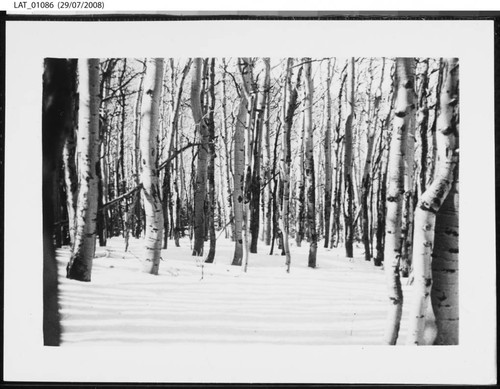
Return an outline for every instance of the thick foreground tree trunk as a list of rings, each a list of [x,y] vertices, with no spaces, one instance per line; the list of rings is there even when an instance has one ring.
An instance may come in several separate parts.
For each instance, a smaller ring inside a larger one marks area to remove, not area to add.
[[[95,251],[97,209],[98,201],[98,183],[96,167],[99,156],[99,107],[100,103],[99,76],[99,59],[90,59],[86,61],[79,61],[78,67],[79,83],[79,124],[78,143],[81,156],[79,163],[79,180],[80,184],[76,216],[76,228],[75,239],[70,260],[67,267],[67,278],[89,282],[91,278],[92,264]]]
[[[445,59],[443,79],[443,87],[440,97],[441,110],[437,123],[437,169],[434,181],[422,195],[415,211],[415,231],[413,253],[413,272],[414,276],[413,289],[413,298],[410,313],[408,344],[418,345],[423,343],[423,337],[425,318],[432,282],[431,258],[433,251],[435,236],[436,215],[447,196],[453,181],[453,174],[458,163],[458,58]],[[452,223],[450,233],[457,227],[451,219]],[[458,245],[450,249],[456,252]],[[439,242],[438,247],[445,242]]]
[[[145,95],[143,96],[142,119],[140,130],[140,143],[142,167],[141,177],[143,188],[143,199],[146,219],[145,228],[145,253],[143,263],[143,272],[158,275],[161,256],[163,229],[163,214],[158,177],[158,144],[159,122],[159,107],[161,96],[164,67],[163,59],[158,58],[148,65],[144,81]]]
[[[401,222],[404,188],[404,156],[406,152],[410,107],[413,91],[413,76],[411,72],[413,59],[407,58],[396,58],[396,90],[397,94],[393,122],[393,127],[388,164],[388,175],[386,231],[384,257],[384,266],[388,291],[389,305],[384,342],[391,345],[396,344],[399,332],[402,311],[403,299],[400,276],[401,240]]]
[[[441,345],[457,345],[459,341],[459,295],[458,291],[459,285],[458,251],[459,245],[459,197],[458,168],[455,173],[455,180],[446,199],[436,215],[435,240],[432,256],[432,279],[431,300],[437,328],[437,336],[434,344]]]
[[[58,346],[60,342],[60,326],[58,304],[58,292],[57,267],[53,242],[54,222],[54,197],[55,177],[54,172],[61,158],[62,150],[67,134],[74,131],[72,111],[69,106],[73,100],[74,90],[76,79],[76,60],[69,61],[61,59],[46,59],[44,63],[43,88],[42,135],[43,163],[43,186],[42,190],[43,200],[43,341],[45,346]]]

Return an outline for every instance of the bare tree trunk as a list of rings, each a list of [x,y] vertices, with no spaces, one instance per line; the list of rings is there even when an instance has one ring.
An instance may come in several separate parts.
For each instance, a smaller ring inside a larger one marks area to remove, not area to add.
[[[269,95],[266,101],[266,114],[264,140],[264,157],[265,165],[264,169],[265,173],[266,186],[264,192],[264,199],[263,203],[264,211],[264,243],[269,246],[271,242],[273,213],[272,200],[272,192],[271,179],[275,184],[274,175],[275,173],[272,168],[271,155],[270,128],[271,130],[270,117],[270,98]],[[267,72],[270,73],[270,58],[264,58],[265,64],[268,69]],[[268,84],[267,90],[268,96],[270,91],[270,87]]]
[[[99,94],[99,59],[90,59],[86,61],[80,61],[78,65],[79,83],[79,134],[78,141],[81,158],[79,162],[80,176],[80,187],[78,197],[75,241],[70,260],[67,267],[67,278],[89,282],[91,279],[92,263],[95,251],[97,205],[98,195],[96,166],[99,155],[99,107],[100,103]]]
[[[330,248],[337,247],[340,240],[340,210],[341,208],[342,166],[340,162],[342,138],[340,133],[342,114],[342,97],[344,85],[346,83],[347,75],[346,70],[348,65],[347,63],[341,74],[341,84],[339,88],[338,99],[338,113],[335,134],[334,152],[335,156],[334,158],[335,162],[334,171],[335,171],[333,197],[332,201],[333,209],[331,218],[330,237]]]
[[[286,258],[286,267],[288,273],[290,271],[291,259],[289,244],[289,207],[290,185],[291,146],[291,133],[294,115],[297,105],[298,93],[297,89],[300,84],[301,75],[303,70],[302,66],[298,68],[295,84],[292,83],[292,75],[293,59],[288,57],[286,70],[285,91],[285,96],[283,100],[285,105],[284,114],[284,119],[283,138],[282,142],[283,152],[281,163],[281,173],[283,185],[283,197],[280,222],[280,228],[283,238],[283,247]]]
[[[251,58],[239,58],[238,65],[242,78],[241,90],[247,103],[247,111],[249,114],[247,117],[245,133],[245,142],[244,169],[245,173],[243,195],[244,199],[243,204],[243,224],[242,228],[243,238],[243,254],[244,270],[246,273],[248,265],[250,249],[249,245],[250,231],[250,212],[251,190],[252,175],[253,155],[253,126],[255,110],[255,96],[252,88],[253,80],[253,64]]]
[[[66,114],[72,117],[66,120],[70,121],[68,124],[67,136],[64,143],[63,152],[64,176],[66,192],[66,203],[68,216],[70,243],[73,244],[75,240],[75,218],[78,194],[78,174],[76,164],[76,138],[78,124],[77,115],[76,76],[76,61],[72,61],[67,64],[75,68],[71,70],[75,79],[71,87],[70,96],[67,107]]]
[[[414,96],[411,97],[411,110],[408,114],[409,118],[408,123],[407,146],[407,151],[404,156],[405,166],[404,189],[402,226],[401,231],[402,235],[401,254],[401,273],[402,277],[408,277],[410,271],[412,260],[413,223],[413,212],[414,206],[413,202],[415,193],[414,192],[414,158],[415,136],[415,109]],[[413,76],[415,72],[415,65],[413,62],[411,73]]]
[[[142,109],[142,119],[140,137],[140,144],[142,159],[142,172],[141,176],[143,187],[143,199],[146,218],[145,233],[145,254],[143,264],[143,270],[148,273],[158,275],[161,256],[161,252],[163,232],[163,213],[159,187],[158,166],[159,104],[160,106],[164,69],[164,64],[163,59],[157,58],[147,67],[144,86],[146,92]]]
[[[416,345],[422,344],[425,318],[432,282],[431,256],[435,238],[434,234],[436,219],[436,215],[449,192],[453,181],[453,174],[458,161],[458,59],[452,58],[444,60],[443,88],[440,97],[440,112],[437,123],[438,164],[435,179],[421,197],[415,212],[415,232],[413,252],[414,266],[413,299],[410,312],[409,332],[408,343]]]
[[[420,74],[420,83],[417,101],[418,105],[417,120],[417,125],[419,130],[421,150],[420,159],[420,193],[424,193],[426,189],[427,185],[426,179],[427,177],[428,139],[428,129],[429,112],[427,99],[428,89],[428,79],[429,59],[423,59],[423,68]]]
[[[354,215],[353,212],[353,199],[354,195],[353,190],[352,167],[353,163],[352,150],[353,152],[352,137],[352,132],[355,107],[355,100],[354,96],[355,90],[355,73],[354,58],[349,59],[349,66],[348,99],[348,106],[349,112],[347,117],[345,126],[344,151],[344,171],[345,193],[346,197],[345,202],[344,216],[345,232],[345,240],[346,258],[353,258]]]
[[[232,265],[241,266],[243,261],[243,219],[244,215],[243,210],[245,183],[245,127],[247,123],[248,109],[247,104],[246,95],[241,93],[239,108],[235,126],[234,139],[234,189],[233,193],[235,236],[235,250],[233,258]]]
[[[304,239],[305,233],[305,212],[306,208],[305,199],[305,183],[304,165],[305,143],[306,136],[305,135],[304,110],[302,110],[302,118],[301,116],[302,123],[299,154],[298,172],[297,185],[297,190],[298,194],[296,195],[297,199],[295,202],[296,206],[296,225],[295,238],[297,247],[301,247],[302,240]]]
[[[209,233],[210,246],[206,261],[208,263],[213,263],[215,257],[216,245],[215,222],[215,160],[216,156],[215,147],[215,124],[214,120],[215,98],[215,60],[213,57],[210,61],[209,80],[208,120],[209,144],[209,154],[208,177],[208,211]]]
[[[324,201],[324,234],[325,238],[324,243],[324,248],[328,248],[330,239],[330,222],[332,203],[332,147],[331,140],[332,136],[331,132],[332,124],[332,106],[331,89],[330,91],[332,76],[332,66],[330,58],[327,64],[326,97],[326,123],[324,137],[325,167],[325,178]]]
[[[60,335],[61,331],[58,304],[58,273],[53,242],[54,225],[53,212],[55,206],[53,189],[55,185],[55,177],[54,172],[61,158],[66,136],[73,131],[74,122],[73,111],[75,94],[76,74],[76,60],[46,59],[44,63],[43,86],[42,136],[43,162],[43,185],[42,189],[43,201],[43,332],[43,342],[45,346],[58,346],[60,342]]]
[[[313,99],[314,87],[311,72],[311,58],[304,58],[305,78],[305,118],[304,125],[306,137],[305,146],[305,165],[307,213],[307,217],[310,240],[310,247],[308,259],[308,267],[315,268],[316,264],[317,245],[316,218],[315,168],[314,161],[313,124],[312,114],[313,112]]]
[[[250,209],[251,213],[250,228],[251,235],[250,252],[257,253],[257,247],[259,235],[260,202],[261,182],[260,174],[261,166],[262,135],[263,131],[267,98],[269,92],[270,78],[270,70],[269,59],[264,58],[264,75],[261,74],[257,92],[256,107],[256,115],[254,128],[253,161],[253,165],[251,189],[251,205]]]
[[[399,332],[403,300],[400,276],[401,240],[401,219],[404,189],[404,155],[406,154],[409,119],[413,95],[413,76],[411,72],[413,68],[412,63],[413,59],[407,58],[396,58],[396,93],[397,93],[388,165],[387,213],[386,224],[386,231],[384,257],[384,266],[388,291],[389,305],[384,342],[390,345],[396,344]]]
[[[201,82],[203,63],[203,58],[195,58],[193,62],[192,80],[191,87],[191,106],[196,129],[197,136],[201,144],[198,148],[198,150],[195,187],[194,192],[194,244],[192,256],[202,256],[203,252],[205,236],[205,203],[207,180],[208,156],[209,152],[208,147],[208,142],[209,136],[206,121],[204,120],[201,102]]]
[[[229,138],[229,134],[227,122],[227,107],[226,84],[227,65],[224,58],[222,59],[223,69],[221,85],[222,91],[221,103],[222,115],[222,127],[223,133],[220,134],[223,141],[226,163],[226,177],[227,195],[229,214],[229,219],[231,234],[231,239],[235,242],[235,230],[233,204],[232,198],[233,194],[231,183],[231,178],[232,174],[231,169],[232,164],[231,157],[231,142]]]
[[[134,116],[135,120],[134,127],[134,141],[133,164],[133,174],[136,185],[140,184],[140,139],[141,117],[141,112],[144,81],[146,69],[146,58],[144,61],[143,70],[141,75],[139,87],[137,93],[137,98],[135,104],[135,109]],[[133,235],[136,239],[140,237],[142,229],[142,211],[140,198],[135,204],[134,209],[134,222]]]
[[[432,257],[432,279],[431,300],[437,327],[437,336],[434,344],[441,345],[457,345],[459,341],[459,295],[458,291],[459,285],[458,251],[459,245],[459,196],[458,167],[454,174],[454,181],[446,199],[436,215],[435,236]]]

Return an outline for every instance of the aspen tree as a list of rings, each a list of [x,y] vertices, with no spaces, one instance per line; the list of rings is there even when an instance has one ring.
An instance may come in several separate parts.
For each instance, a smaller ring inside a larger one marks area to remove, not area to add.
[[[459,341],[459,301],[458,297],[459,278],[458,259],[459,237],[459,194],[458,167],[454,173],[454,181],[446,199],[436,215],[435,236],[432,257],[432,279],[431,300],[437,328],[437,336],[434,344],[441,345],[457,345]]]
[[[298,92],[297,89],[300,84],[301,76],[303,69],[302,65],[298,68],[295,83],[292,82],[292,76],[294,59],[288,57],[286,67],[284,93],[283,101],[284,105],[283,114],[284,112],[282,140],[281,176],[281,180],[283,187],[283,191],[281,211],[281,217],[279,221],[283,240],[283,248],[286,258],[286,271],[290,272],[291,258],[289,244],[289,211],[290,189],[291,142],[291,132],[295,111],[297,107]]]
[[[209,161],[207,175],[208,173],[208,209],[209,237],[210,245],[208,254],[206,260],[207,263],[213,263],[215,256],[216,246],[215,223],[215,171],[215,160],[216,156],[215,145],[215,123],[214,119],[215,101],[215,59],[211,58],[209,62],[208,101],[208,113],[207,126],[209,134]]]
[[[159,104],[160,106],[164,69],[164,60],[158,57],[147,67],[144,82],[144,90],[143,103],[141,115],[142,120],[140,132],[140,142],[142,167],[141,178],[143,189],[143,199],[146,219],[145,228],[145,253],[143,263],[143,271],[154,275],[158,274],[161,256],[163,229],[163,212],[161,203],[158,170]]]
[[[264,160],[265,162],[264,173],[266,185],[264,192],[264,199],[263,203],[264,209],[264,227],[263,229],[264,241],[266,245],[270,245],[271,241],[272,227],[272,220],[273,210],[272,201],[273,193],[271,184],[271,180],[274,178],[273,163],[271,160],[271,142],[270,135],[271,129],[270,116],[270,95],[266,100],[266,118],[264,125],[265,130],[263,139],[264,143]],[[266,73],[270,74],[270,58],[264,58],[264,63],[266,67]],[[270,94],[270,81],[267,86],[267,93]]]
[[[404,178],[404,196],[403,203],[402,226],[401,231],[402,235],[401,254],[401,275],[408,278],[412,261],[413,220],[414,198],[415,192],[414,179],[415,165],[414,161],[415,135],[415,125],[416,121],[415,112],[415,92],[411,97],[410,111],[408,115],[407,151],[404,156],[405,169]],[[413,61],[411,73],[414,78],[415,70],[415,61]]]
[[[305,118],[304,122],[305,136],[305,165],[306,189],[307,217],[310,239],[310,247],[308,259],[308,267],[315,268],[316,264],[317,245],[316,216],[315,169],[314,160],[313,125],[313,121],[312,117],[313,111],[313,101],[314,87],[311,72],[311,58],[304,58],[305,80]]]
[[[251,253],[257,253],[257,246],[259,234],[260,203],[261,183],[260,170],[261,172],[261,155],[266,103],[268,97],[270,81],[270,72],[269,59],[262,59],[264,65],[263,74],[261,73],[258,80],[255,103],[255,117],[253,147],[253,164],[251,190],[251,202],[250,213],[251,211],[250,228],[251,235],[250,250]]]
[[[382,95],[381,88],[383,81],[383,74],[385,66],[385,61],[383,58],[380,82],[375,94],[373,101],[373,120],[372,117],[371,91],[373,79],[373,61],[370,60],[369,68],[370,80],[368,92],[368,96],[369,100],[368,104],[367,121],[367,148],[363,172],[361,187],[362,227],[362,238],[365,250],[365,260],[370,261],[371,257],[370,239],[369,232],[369,216],[368,197],[370,189],[372,166],[372,159],[375,135],[379,108]]]
[[[413,76],[411,72],[413,58],[396,58],[396,98],[393,122],[393,127],[389,154],[388,167],[386,234],[385,238],[384,265],[389,301],[388,314],[384,342],[391,345],[396,344],[398,336],[401,318],[403,299],[400,276],[401,242],[401,219],[404,189],[404,157],[406,150],[409,120],[411,109],[413,93]]]
[[[236,120],[234,135],[234,186],[233,195],[234,213],[235,235],[235,250],[233,258],[232,265],[242,266],[244,251],[243,232],[244,205],[245,175],[245,130],[248,114],[247,97],[243,90],[240,94],[240,100],[238,112]],[[238,64],[244,60],[238,59]]]
[[[324,207],[324,234],[325,238],[324,243],[324,248],[329,248],[330,232],[330,220],[332,209],[332,145],[331,141],[332,135],[332,101],[331,94],[332,66],[330,58],[327,63],[326,96],[326,122],[323,142],[324,142],[325,163],[324,167],[325,171]]]
[[[191,105],[195,127],[195,131],[201,144],[198,148],[194,194],[194,244],[192,256],[202,256],[203,252],[205,236],[205,203],[207,180],[208,158],[209,151],[208,146],[209,135],[207,125],[203,115],[200,97],[201,95],[201,83],[203,63],[203,58],[195,58],[193,62],[191,89]]]
[[[443,86],[440,96],[440,113],[436,122],[437,160],[436,173],[433,182],[422,195],[415,210],[415,229],[413,253],[414,262],[413,267],[414,280],[413,285],[413,299],[410,311],[409,332],[407,343],[415,345],[422,344],[425,321],[425,313],[427,309],[432,282],[432,274],[431,261],[435,239],[436,214],[447,197],[454,179],[453,175],[458,162],[458,58],[444,59],[443,80]],[[452,231],[450,242],[440,230],[439,238],[447,241],[437,243],[438,251],[442,251],[442,244],[451,245],[452,255],[457,249],[457,242],[453,237]],[[456,222],[452,218],[450,231],[457,230]],[[456,259],[451,256],[450,261]],[[438,279],[442,283],[444,279]],[[451,213],[456,213],[454,209]]]
[[[43,331],[43,345],[48,346],[58,346],[60,342],[60,336],[61,330],[58,303],[58,272],[53,242],[54,224],[54,215],[53,210],[56,205],[54,199],[54,192],[56,177],[54,173],[61,158],[66,136],[73,131],[73,112],[71,108],[74,104],[76,77],[76,60],[54,59],[49,58],[44,60],[42,108],[42,128],[43,182],[42,190],[43,202],[43,315],[42,323]]]
[[[349,76],[347,97],[348,99],[348,114],[345,125],[344,144],[344,167],[345,201],[344,219],[345,229],[345,240],[346,258],[353,258],[353,246],[354,224],[353,203],[354,193],[352,173],[353,158],[352,154],[353,150],[352,136],[355,105],[355,71],[354,58],[350,58],[348,76]]]
[[[81,156],[79,163],[79,188],[76,218],[76,224],[75,241],[72,248],[72,253],[67,268],[67,278],[83,281],[91,281],[92,263],[95,251],[97,206],[98,196],[96,165],[99,155],[99,107],[100,103],[99,78],[99,59],[89,59],[85,61],[79,61],[78,67],[79,83],[79,124],[78,143]]]
[[[76,163],[76,153],[77,131],[78,125],[77,78],[76,74],[78,65],[76,60],[68,60],[68,66],[70,67],[69,71],[73,76],[68,86],[69,90],[65,108],[66,117],[67,135],[64,143],[63,152],[64,176],[66,195],[66,203],[68,216],[70,243],[73,244],[75,240],[76,225],[75,223],[76,209],[78,197],[78,173]]]
[[[253,126],[255,110],[254,105],[256,101],[254,91],[252,88],[253,80],[253,61],[249,58],[239,58],[238,65],[242,79],[241,87],[242,95],[245,95],[245,100],[247,104],[247,117],[244,134],[245,149],[244,156],[244,169],[243,204],[243,223],[242,227],[243,241],[243,253],[244,271],[247,271],[250,249],[250,210],[252,171],[253,159]]]

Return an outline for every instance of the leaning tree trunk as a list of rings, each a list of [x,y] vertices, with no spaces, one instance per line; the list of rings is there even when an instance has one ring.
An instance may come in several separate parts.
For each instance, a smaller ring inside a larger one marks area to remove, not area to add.
[[[79,163],[80,175],[79,179],[80,185],[77,204],[75,241],[70,260],[67,267],[67,278],[89,282],[91,279],[92,263],[95,251],[97,209],[98,195],[96,166],[99,156],[99,107],[100,103],[99,76],[99,59],[90,59],[86,61],[79,61],[78,69],[79,79],[79,127],[78,142],[81,155]]]
[[[440,112],[437,122],[437,169],[434,181],[422,195],[415,211],[415,230],[413,254],[414,261],[413,268],[414,279],[413,286],[413,301],[411,306],[410,315],[408,344],[422,345],[426,312],[432,283],[432,277],[431,260],[435,237],[436,215],[447,196],[453,181],[453,175],[455,168],[458,164],[458,59],[452,58],[444,60],[443,88],[440,95]],[[457,226],[452,222],[450,229],[451,235]],[[440,249],[445,242],[439,242],[436,246]],[[450,249],[456,251],[457,245]],[[438,237],[443,238],[443,233]]]
[[[143,263],[143,271],[154,275],[158,274],[161,256],[161,252],[163,231],[163,214],[158,176],[158,144],[159,122],[159,109],[162,87],[164,68],[164,64],[163,59],[157,58],[154,62],[147,67],[144,82],[144,87],[146,92],[143,97],[142,117],[142,121],[140,129],[140,143],[142,167],[141,177],[143,188],[143,199],[146,219],[145,228],[145,255]]]
[[[197,256],[202,256],[203,252],[205,236],[205,203],[207,180],[208,158],[209,151],[208,146],[209,135],[206,123],[203,117],[203,113],[201,103],[201,83],[203,63],[203,58],[195,58],[193,64],[191,90],[191,105],[195,126],[195,131],[201,144],[198,148],[198,152],[194,194],[194,245],[192,255]]]
[[[305,75],[305,119],[304,123],[306,140],[305,141],[305,162],[306,192],[307,214],[307,218],[310,240],[310,246],[308,260],[308,267],[315,268],[316,266],[317,243],[316,218],[316,204],[315,177],[314,154],[312,111],[314,86],[311,74],[311,58],[304,59]]]
[[[386,231],[384,255],[384,266],[388,291],[389,305],[384,342],[390,345],[396,344],[399,332],[402,311],[403,299],[400,276],[401,236],[401,222],[404,188],[404,157],[406,150],[409,116],[411,109],[413,91],[412,58],[396,58],[396,99],[392,133],[388,164],[387,191]]]
[[[350,59],[349,81],[348,85],[349,91],[347,95],[348,97],[348,106],[349,112],[345,123],[344,150],[344,171],[345,193],[345,209],[344,213],[345,235],[345,240],[346,258],[353,258],[353,243],[354,229],[353,200],[354,195],[353,190],[352,168],[353,160],[352,154],[353,150],[352,139],[352,126],[354,117],[355,101],[354,95],[355,91],[355,75],[354,58]]]

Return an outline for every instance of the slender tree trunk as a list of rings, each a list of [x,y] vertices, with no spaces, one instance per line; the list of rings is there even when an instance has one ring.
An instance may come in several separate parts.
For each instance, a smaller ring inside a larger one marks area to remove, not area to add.
[[[261,181],[260,175],[261,167],[262,136],[264,124],[266,105],[270,81],[270,70],[269,59],[264,58],[264,75],[261,74],[257,92],[256,107],[256,112],[253,151],[253,165],[251,191],[251,211],[250,230],[251,234],[250,253],[257,253],[257,247],[259,235],[260,219],[260,203]]]
[[[365,261],[371,261],[371,235],[369,229],[370,224],[369,217],[370,209],[368,199],[372,186],[372,178],[371,174],[372,170],[372,161],[373,155],[374,139],[376,132],[378,120],[378,115],[380,107],[380,103],[382,96],[382,91],[383,77],[385,66],[385,59],[382,59],[382,64],[381,79],[373,100],[373,116],[372,118],[371,103],[371,97],[369,102],[368,111],[367,147],[367,149],[362,180],[361,202],[362,212],[362,225],[363,231],[362,238],[365,250]],[[373,78],[372,74],[371,61],[370,64],[370,92],[371,90],[371,83]]]
[[[301,65],[297,71],[295,86],[292,82],[292,76],[293,58],[288,58],[287,62],[285,88],[285,96],[283,100],[285,105],[284,114],[284,123],[282,144],[283,152],[281,163],[281,173],[283,185],[283,197],[280,222],[280,228],[283,238],[283,247],[286,258],[286,267],[288,273],[290,271],[291,259],[289,244],[289,208],[290,186],[291,145],[291,133],[295,111],[297,107],[298,92],[297,89],[300,84],[301,75],[303,70]]]
[[[202,256],[203,252],[205,236],[205,203],[207,180],[208,156],[209,152],[208,147],[208,142],[209,136],[206,121],[204,120],[201,102],[201,83],[203,63],[203,58],[195,58],[193,62],[191,89],[191,106],[196,129],[197,136],[201,144],[198,148],[195,188],[194,186],[194,244],[192,256]]]
[[[406,152],[409,118],[413,95],[413,76],[411,72],[413,68],[412,63],[413,59],[407,58],[396,58],[396,91],[397,95],[393,123],[393,128],[389,155],[388,168],[387,211],[384,262],[389,301],[389,308],[384,339],[385,343],[392,345],[396,344],[399,332],[403,300],[400,276],[401,242],[401,219],[404,189],[404,156]]]
[[[80,174],[80,187],[78,196],[77,213],[76,217],[77,224],[74,244],[70,260],[67,267],[67,278],[89,282],[91,279],[92,263],[95,251],[96,225],[98,195],[96,166],[99,155],[99,107],[100,103],[99,94],[99,59],[90,59],[86,61],[80,61],[78,65],[79,83],[79,137],[78,141],[81,158],[79,162]]]
[[[353,158],[352,154],[353,148],[353,141],[352,137],[355,106],[355,100],[354,96],[355,92],[355,73],[354,58],[349,59],[349,64],[348,101],[348,106],[349,112],[347,117],[345,126],[344,151],[344,166],[345,198],[344,220],[345,228],[345,240],[346,258],[353,258],[354,218],[353,209],[353,199],[354,195],[353,190],[352,168],[353,162]]]
[[[306,136],[305,135],[304,110],[302,112],[302,126],[300,142],[297,185],[297,190],[296,211],[296,234],[295,238],[297,247],[300,247],[305,235],[305,212],[306,208],[305,199],[305,183],[304,165],[305,143]]]
[[[330,58],[327,64],[326,97],[326,123],[324,137],[325,167],[325,178],[324,201],[324,248],[328,248],[330,239],[330,222],[332,203],[332,146],[331,141],[332,135],[331,131],[332,125],[332,103],[331,94],[332,66]]]
[[[66,114],[71,116],[71,119],[63,149],[64,178],[66,190],[66,203],[68,216],[70,243],[73,244],[75,240],[75,218],[78,193],[78,174],[76,164],[76,135],[78,123],[77,120],[77,116],[76,75],[74,85],[71,85],[70,97],[69,102],[71,102],[67,107],[68,109]],[[74,66],[73,74],[76,74],[76,61],[71,61],[74,63],[68,63],[68,66]]]
[[[314,89],[311,71],[311,58],[304,58],[305,78],[305,119],[304,124],[306,137],[305,144],[305,168],[306,186],[307,218],[310,240],[310,246],[308,260],[308,267],[315,268],[316,264],[317,245],[316,218],[315,168],[314,161],[313,122],[312,116],[313,112],[313,97]]]
[[[250,58],[239,58],[238,64],[242,79],[241,90],[247,102],[247,111],[249,114],[247,117],[245,133],[245,144],[244,167],[245,173],[243,195],[244,199],[243,204],[243,224],[242,228],[243,236],[243,254],[244,270],[246,273],[248,265],[250,249],[249,245],[250,237],[250,205],[252,194],[252,176],[253,154],[253,127],[255,111],[255,103],[256,103],[254,91],[252,87],[253,83],[253,64]]]
[[[139,88],[137,92],[137,98],[135,104],[135,109],[134,116],[135,120],[134,125],[134,140],[133,163],[133,177],[137,186],[140,182],[140,139],[141,117],[141,112],[144,81],[146,69],[146,60],[144,60],[144,65],[140,80]],[[135,204],[134,209],[134,222],[133,235],[136,239],[140,237],[142,229],[142,210],[140,198]]]
[[[214,119],[215,99],[215,60],[213,57],[210,61],[209,80],[208,121],[209,143],[209,154],[208,177],[208,211],[209,233],[210,246],[206,261],[208,263],[213,263],[215,257],[216,245],[215,220],[215,172],[215,160],[216,156],[215,145],[215,123]]]
[[[163,232],[163,213],[160,192],[158,172],[159,114],[159,108],[161,97],[164,69],[164,64],[163,59],[157,58],[154,62],[150,63],[146,71],[145,82],[144,88],[146,92],[144,99],[142,110],[142,119],[140,137],[140,144],[142,159],[142,172],[141,176],[143,187],[143,199],[146,219],[145,230],[145,254],[143,264],[143,268],[144,272],[156,275],[158,274],[161,256],[161,252]]]
[[[235,230],[233,204],[232,198],[233,196],[233,191],[231,185],[231,177],[233,179],[231,169],[232,164],[231,157],[231,143],[229,135],[227,120],[227,107],[226,84],[227,65],[224,58],[222,59],[223,69],[221,85],[222,91],[221,103],[222,115],[222,132],[221,136],[223,143],[225,153],[226,167],[226,177],[227,195],[229,214],[229,219],[231,234],[231,239],[235,242]]]
[[[435,230],[436,216],[442,204],[445,200],[452,185],[454,169],[458,164],[458,59],[452,58],[444,61],[443,87],[440,97],[440,112],[437,123],[438,164],[435,179],[421,197],[415,212],[415,235],[413,251],[414,265],[413,299],[410,311],[409,333],[408,344],[422,345],[425,317],[432,281],[431,257],[435,238],[434,234]],[[452,251],[457,249],[453,246]]]
[[[420,84],[417,102],[418,102],[417,125],[419,129],[421,151],[420,158],[420,193],[424,193],[427,186],[426,180],[427,176],[428,141],[428,129],[429,112],[427,99],[428,89],[428,77],[429,59],[423,59],[423,68],[420,75]]]

